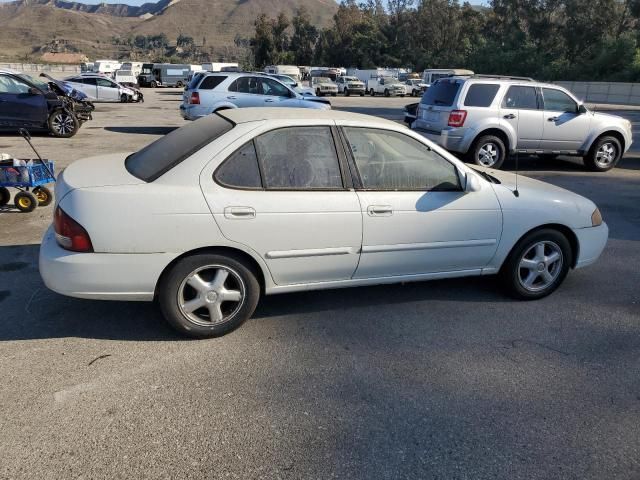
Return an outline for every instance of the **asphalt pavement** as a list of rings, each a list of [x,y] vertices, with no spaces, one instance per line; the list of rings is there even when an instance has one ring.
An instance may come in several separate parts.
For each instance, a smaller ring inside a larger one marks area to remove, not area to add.
[[[281,295],[263,298],[254,317],[236,331],[219,339],[196,341],[182,339],[165,325],[153,304],[88,301],[62,297],[44,288],[37,269],[38,242],[52,216],[52,206],[25,215],[6,208],[0,216],[0,478],[49,478],[414,479],[640,479],[640,149],[638,143],[615,170],[604,174],[586,173],[577,159],[541,161],[533,157],[519,159],[520,173],[559,185],[595,200],[612,232],[601,260],[592,267],[571,272],[563,286],[550,297],[534,302],[517,302],[505,296],[493,278],[464,279]],[[100,105],[94,117],[71,141],[35,135],[33,143],[61,168],[84,156],[138,148],[183,123],[177,112],[179,91],[146,91],[143,105]],[[400,120],[405,99],[331,98],[336,107]],[[20,137],[0,135],[0,149],[24,156],[29,151]],[[637,132],[640,128],[640,111],[624,111]]]

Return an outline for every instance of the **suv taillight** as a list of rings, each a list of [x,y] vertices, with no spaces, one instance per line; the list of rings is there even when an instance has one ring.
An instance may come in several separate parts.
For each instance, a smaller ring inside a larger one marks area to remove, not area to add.
[[[189,103],[195,105],[199,105],[200,103],[199,93],[197,92],[192,92],[190,98]]]
[[[88,253],[93,251],[92,242],[86,230],[78,223],[74,220],[59,207],[57,207],[54,216],[54,228],[58,244],[63,248],[71,251]]]
[[[450,113],[448,121],[448,126],[453,127],[461,127],[464,125],[467,115],[467,111],[461,110],[455,110]]]

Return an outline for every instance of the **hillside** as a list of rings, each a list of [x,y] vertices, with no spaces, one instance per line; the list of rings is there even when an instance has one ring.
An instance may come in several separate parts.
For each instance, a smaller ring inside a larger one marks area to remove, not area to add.
[[[34,58],[46,51],[80,52],[90,57],[127,55],[125,50],[113,44],[112,38],[126,38],[132,35],[156,35],[164,33],[172,43],[181,34],[191,36],[199,43],[204,39],[209,46],[223,47],[231,46],[237,34],[245,38],[252,36],[254,19],[262,12],[273,17],[282,11],[291,17],[301,5],[306,8],[316,26],[327,26],[338,7],[334,0],[165,0],[136,7],[120,4],[100,4],[94,5],[58,0],[19,0],[11,3],[0,3],[0,61],[17,60],[29,56]]]

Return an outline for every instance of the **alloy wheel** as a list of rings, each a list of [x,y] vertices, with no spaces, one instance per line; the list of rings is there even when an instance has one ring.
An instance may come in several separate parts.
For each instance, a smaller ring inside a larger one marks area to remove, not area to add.
[[[522,256],[519,263],[518,276],[518,280],[522,287],[531,292],[539,292],[544,290],[553,284],[561,273],[564,261],[561,248],[555,243],[550,241],[540,241],[528,248]]]
[[[482,145],[477,154],[477,162],[478,164],[486,167],[490,167],[496,164],[500,159],[500,153],[499,149],[497,145],[489,142]]]
[[[73,132],[75,128],[74,120],[72,116],[67,113],[62,112],[55,115],[52,123],[52,127],[55,132],[60,135],[65,135],[69,134]]]
[[[604,142],[600,147],[596,153],[596,157],[595,160],[597,165],[603,168],[609,167],[615,160],[617,156],[617,148],[613,143],[609,142]]]
[[[179,310],[189,321],[197,325],[204,326],[218,325],[229,321],[240,309],[245,301],[246,293],[246,287],[240,275],[234,270],[227,266],[217,265],[207,265],[192,271],[182,282],[178,290],[177,297]]]

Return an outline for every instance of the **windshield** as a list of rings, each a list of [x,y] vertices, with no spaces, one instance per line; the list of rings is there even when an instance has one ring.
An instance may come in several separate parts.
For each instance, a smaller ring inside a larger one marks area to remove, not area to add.
[[[390,77],[386,77],[388,78],[384,78],[386,84],[396,84],[400,83],[397,79]]]
[[[19,73],[18,76],[31,83],[37,87],[41,90],[46,90],[48,89],[48,85],[47,83],[23,73]]]
[[[134,176],[146,182],[152,182],[207,145],[232,129],[234,124],[218,115],[213,114],[202,118],[194,122],[173,131],[127,157],[125,161],[125,166],[128,172]]]
[[[358,78],[354,77],[344,77],[345,82],[346,81],[353,82],[357,82],[359,81]]]
[[[274,77],[276,78],[287,85],[294,85],[296,82],[292,78],[285,75],[278,75]]]
[[[150,74],[152,73],[153,65],[151,64],[145,64],[147,65],[143,65],[141,72],[144,74]]]
[[[322,77],[314,77],[314,82],[317,83],[331,83],[331,82],[330,78]]]

